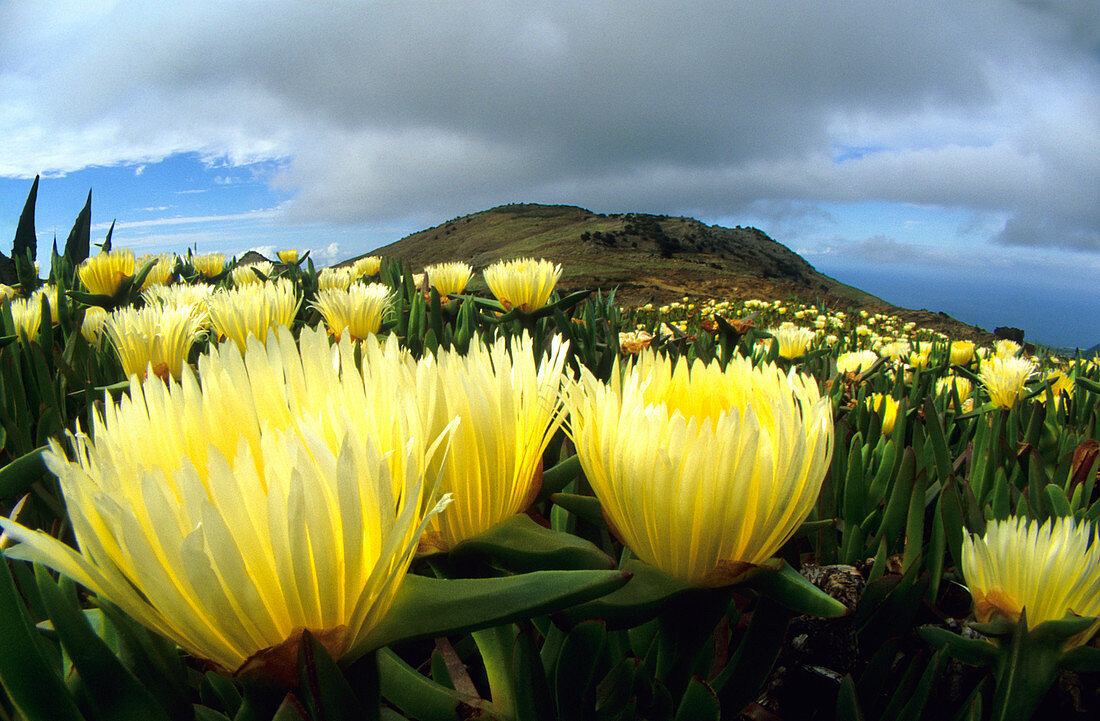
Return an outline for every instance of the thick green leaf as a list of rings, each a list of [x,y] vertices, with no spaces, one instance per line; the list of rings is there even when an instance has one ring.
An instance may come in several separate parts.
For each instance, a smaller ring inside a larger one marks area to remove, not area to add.
[[[542,527],[525,514],[518,514],[498,524],[488,531],[458,544],[451,552],[451,556],[457,559],[469,556],[478,556],[486,558],[516,572],[525,572],[548,569],[614,569],[615,561],[589,542],[576,536]]]
[[[784,561],[777,569],[760,568],[747,579],[746,585],[757,590],[763,595],[778,602],[795,613],[826,618],[838,618],[847,614],[848,610],[841,602],[831,597],[808,580]]]
[[[595,671],[607,636],[606,625],[600,620],[589,620],[581,623],[569,631],[562,646],[554,669],[553,688],[559,720],[566,721],[585,718],[587,709],[595,706]]]
[[[424,721],[465,721],[472,718],[480,718],[488,720],[499,718],[492,712],[490,704],[482,699],[471,697],[431,681],[412,668],[388,647],[378,650],[378,659],[381,693],[384,698],[412,718]]]
[[[170,721],[170,716],[152,695],[122,664],[104,641],[95,632],[76,602],[76,598],[65,593],[51,577],[44,567],[37,566],[35,570],[38,589],[58,637],[69,656],[100,718],[124,721],[135,718]]]
[[[707,683],[696,676],[691,679],[677,709],[675,717],[675,721],[718,721],[721,717],[721,706],[717,696]]]
[[[606,520],[603,515],[601,506],[597,498],[592,496],[564,493],[555,493],[550,496],[551,502],[567,510],[580,518],[601,528],[607,528]]]
[[[563,625],[570,626],[592,618],[605,621],[609,630],[614,630],[633,627],[654,617],[669,600],[684,594],[705,592],[701,588],[673,578],[637,559],[632,559],[623,565],[623,570],[633,575],[629,582],[617,590],[592,601],[567,609],[554,618]]]
[[[311,633],[304,631],[300,645],[298,657],[299,694],[312,719],[319,721],[357,721],[361,719],[377,718],[379,701],[375,697],[373,705],[368,701],[369,709],[363,706],[329,653]]]
[[[544,471],[542,478],[542,485],[540,491],[540,496],[547,496],[559,492],[569,483],[577,478],[581,469],[579,455],[574,455],[560,461],[551,468]]]
[[[404,580],[387,615],[349,656],[405,640],[426,639],[475,630],[560,610],[605,595],[625,585],[631,574],[620,571],[576,570],[572,571],[544,571],[512,576],[477,579],[436,579],[410,574]]]
[[[34,258],[37,253],[37,244],[35,226],[35,210],[37,193],[40,177],[36,175],[19,219],[12,248],[12,258],[20,257],[25,258]]]
[[[27,492],[31,485],[47,474],[47,469],[43,458],[44,446],[23,455],[4,466],[0,470],[0,498],[13,499]]]
[[[8,568],[8,562],[0,552],[0,681],[9,699],[22,716],[29,721],[82,721],[82,717],[61,678],[57,668],[47,662],[41,651]]]
[[[859,705],[853,680],[850,675],[845,675],[838,690],[835,716],[838,721],[863,721],[864,717]]]
[[[64,254],[75,267],[89,256],[90,246],[91,192],[89,191],[85,205],[78,215],[66,241]]]

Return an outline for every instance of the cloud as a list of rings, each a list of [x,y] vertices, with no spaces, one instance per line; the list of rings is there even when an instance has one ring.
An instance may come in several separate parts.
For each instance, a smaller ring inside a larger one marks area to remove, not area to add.
[[[510,201],[566,202],[604,210],[643,210],[717,217],[769,212],[792,223],[827,225],[822,203],[915,203],[1015,218],[996,238],[1000,243],[1099,248],[1100,204],[1095,203],[1095,178],[1100,176],[1100,31],[1092,1],[899,4],[830,0],[814,3],[645,2],[534,2],[524,3],[223,4],[122,2],[37,8],[17,3],[0,5],[0,133],[6,140],[0,175],[18,177],[104,165],[153,163],[177,153],[196,152],[212,167],[234,168],[275,160],[278,169],[259,178],[290,198],[284,219],[299,223],[384,223],[406,218],[428,222]]]

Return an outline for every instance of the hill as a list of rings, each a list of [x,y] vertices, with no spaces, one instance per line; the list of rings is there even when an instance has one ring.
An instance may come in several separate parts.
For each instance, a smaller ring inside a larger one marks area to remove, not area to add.
[[[564,290],[583,288],[618,288],[616,297],[624,306],[665,303],[686,296],[733,300],[760,299],[797,299],[839,309],[852,308],[897,315],[957,338],[987,339],[990,333],[938,313],[900,308],[821,273],[795,253],[756,228],[712,226],[691,218],[635,213],[600,214],[574,206],[527,204],[511,204],[463,216],[415,233],[370,253],[404,261],[417,271],[431,263],[462,259],[479,271],[500,258],[543,257],[562,264],[563,274],[559,286]]]

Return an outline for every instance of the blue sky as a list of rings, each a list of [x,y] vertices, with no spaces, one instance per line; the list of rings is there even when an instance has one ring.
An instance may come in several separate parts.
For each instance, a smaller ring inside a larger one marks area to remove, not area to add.
[[[321,265],[351,257],[447,219],[508,202],[569,203],[604,212],[649,212],[692,216],[713,224],[757,226],[829,274],[902,305],[941,310],[982,326],[1016,325],[1037,341],[1088,347],[1100,341],[1100,202],[1100,16],[1091,0],[898,2],[513,2],[216,3],[61,2],[45,4],[13,0],[0,5],[0,236],[11,236],[34,174],[42,174],[37,212],[39,245],[64,239],[90,188],[95,239],[116,220],[115,241],[138,252],[309,248]]]

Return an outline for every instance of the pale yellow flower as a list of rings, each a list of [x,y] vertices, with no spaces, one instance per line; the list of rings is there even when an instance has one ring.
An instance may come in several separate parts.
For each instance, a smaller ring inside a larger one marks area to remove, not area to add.
[[[281,326],[288,326],[292,323],[300,303],[294,285],[289,279],[282,278],[272,282],[248,284],[226,291],[218,291],[208,297],[206,304],[211,326],[217,333],[232,340],[243,353],[248,336],[253,336],[262,341],[267,338],[269,330]]]
[[[186,369],[180,383],[131,383],[128,395],[94,413],[91,434],[72,434],[73,462],[56,440],[45,455],[47,466],[59,477],[77,544],[75,549],[46,534],[0,518],[0,526],[19,543],[8,555],[48,565],[117,605],[129,615],[222,672],[265,678],[268,683],[297,684],[297,648],[306,629],[337,659],[365,653],[368,634],[385,615],[404,576],[428,518],[441,508],[424,478],[427,467],[448,437],[427,437],[411,389],[365,386],[347,341],[334,349],[323,332],[303,330],[300,349],[285,327],[264,346],[254,339],[243,356],[235,347],[216,348],[200,358],[198,376]]]
[[[936,388],[937,394],[942,394],[949,393],[953,385],[959,397],[960,404],[965,405],[971,394],[972,390],[972,382],[966,378],[959,376],[948,376],[937,381]]]
[[[894,360],[898,360],[909,356],[911,349],[910,344],[906,341],[894,341],[883,344],[879,351],[881,356]]]
[[[418,393],[435,401],[425,421],[433,433],[452,417],[460,418],[448,455],[441,467],[441,491],[453,494],[453,503],[446,513],[432,519],[422,543],[423,550],[448,550],[461,541],[478,535],[530,506],[541,485],[541,456],[563,420],[561,392],[567,348],[559,336],[554,336],[549,354],[537,366],[531,339],[525,333],[508,344],[500,337],[489,347],[474,341],[465,355],[450,351],[424,355],[420,365]],[[364,362],[364,375],[371,374],[369,363]]]
[[[866,402],[869,409],[876,413],[881,413],[881,430],[884,435],[890,435],[895,427],[899,405],[899,401],[891,396],[877,393],[867,397]]]
[[[366,256],[355,261],[352,266],[352,270],[355,277],[371,276],[379,273],[382,259],[378,256]]]
[[[462,262],[446,262],[427,266],[424,270],[427,275],[429,284],[444,298],[451,294],[462,294],[472,274],[472,269],[469,264]]]
[[[973,599],[975,618],[984,624],[997,616],[1016,623],[1025,608],[1028,630],[1046,621],[1064,619],[1067,615],[1084,616],[1100,616],[1100,540],[1094,527],[1086,521],[1077,522],[1071,517],[1058,517],[1041,524],[1036,520],[1021,518],[989,522],[984,537],[967,533],[963,539],[961,569]],[[1098,628],[1096,623],[1082,635],[1071,640],[1071,645],[1078,645],[1087,641]]]
[[[638,558],[669,575],[695,584],[723,585],[753,565],[763,564],[789,539],[814,506],[831,457],[833,430],[830,398],[821,396],[815,380],[795,373],[785,374],[770,363],[754,368],[749,359],[734,357],[723,371],[719,364],[676,362],[647,353],[622,373],[616,368],[608,385],[581,367],[582,378],[568,393],[569,425],[581,465],[616,533]]]
[[[877,362],[879,357],[875,352],[868,350],[845,352],[838,355],[836,361],[838,373],[842,374],[853,373],[859,374],[867,371]]]
[[[13,318],[16,337],[21,341],[25,337],[30,340],[37,340],[41,324],[42,316],[40,299],[31,297],[31,299],[21,298],[11,298],[10,303],[10,308]]]
[[[191,265],[202,275],[207,278],[211,278],[218,275],[224,270],[225,262],[225,256],[221,253],[206,253],[208,254],[193,255],[190,259]]]
[[[500,261],[486,268],[483,274],[486,283],[493,294],[506,310],[517,308],[524,313],[531,313],[545,306],[562,272],[561,266],[546,260],[523,259]]]
[[[1008,357],[1017,355],[1021,349],[1020,343],[1007,339],[1000,339],[994,342],[994,352],[996,356]]]
[[[972,341],[965,340],[953,342],[950,347],[950,361],[952,365],[965,366],[969,364],[975,355],[975,345]]]
[[[126,377],[135,376],[143,380],[150,368],[155,376],[164,379],[168,377],[179,378],[185,365],[189,351],[200,333],[200,328],[188,309],[173,308],[157,305],[148,305],[139,309],[131,307],[121,308],[112,312],[102,325],[117,352]]]
[[[209,328],[210,322],[207,306],[207,300],[216,291],[214,286],[200,283],[195,285],[177,283],[169,286],[159,285],[153,286],[142,291],[142,296],[146,304],[154,304],[178,308],[187,308],[195,318],[201,329]]]
[[[779,356],[791,360],[804,356],[817,334],[811,329],[799,327],[790,322],[781,324],[778,328],[768,330],[776,339],[779,345]]]
[[[318,275],[318,286],[319,290],[336,289],[347,290],[352,284],[357,279],[358,275],[353,268],[343,267],[338,268],[325,268],[320,271]]]
[[[103,331],[105,323],[108,317],[108,313],[104,308],[96,306],[89,306],[85,311],[81,326],[81,333],[85,340],[92,344],[97,343]]]
[[[128,249],[118,249],[88,257],[77,267],[80,280],[90,294],[113,296],[124,281],[134,275],[135,269],[135,258],[133,252]]]
[[[357,283],[347,289],[333,288],[319,290],[312,304],[321,314],[329,333],[339,339],[347,332],[352,340],[360,340],[378,332],[385,317],[393,303],[393,293],[385,284],[373,283],[366,285]]]
[[[1012,355],[1005,356],[995,355],[982,360],[979,372],[979,376],[988,393],[994,406],[1007,409],[1013,406],[1025,390],[1025,384],[1036,371],[1036,367],[1030,360]]]
[[[259,262],[239,266],[233,269],[229,275],[231,283],[234,287],[238,287],[251,284],[258,284],[263,282],[255,271],[258,271],[266,277],[270,279],[274,271],[274,265],[269,261],[257,261]]]
[[[174,253],[167,252],[155,255],[145,255],[138,259],[134,265],[139,269],[152,260],[153,264],[140,289],[144,290],[167,283],[175,268],[177,257]]]
[[[29,302],[41,307],[43,296],[47,301],[50,313],[50,322],[55,325],[59,323],[59,310],[58,289],[56,285],[49,284],[38,287],[29,297]]]
[[[8,285],[0,283],[0,302],[14,298],[17,294],[17,289]]]

